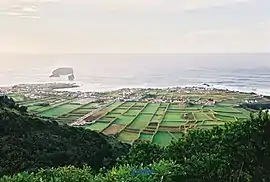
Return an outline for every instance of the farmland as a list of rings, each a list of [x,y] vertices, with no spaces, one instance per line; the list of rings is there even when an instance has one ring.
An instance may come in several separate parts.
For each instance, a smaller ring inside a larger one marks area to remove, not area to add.
[[[249,118],[250,112],[256,111],[242,107],[242,104],[248,100],[259,100],[263,98],[254,94],[219,90],[209,90],[193,88],[187,89],[140,89],[130,92],[128,96],[123,97],[122,91],[126,96],[127,90],[107,93],[103,93],[98,98],[58,97],[52,95],[44,97],[40,99],[24,99],[24,97],[14,94],[10,95],[22,105],[27,106],[29,111],[44,117],[53,117],[61,124],[69,124],[103,133],[114,137],[124,142],[132,144],[137,141],[146,141],[164,146],[166,146],[173,140],[175,140],[192,130],[201,130],[210,129],[216,126],[222,126],[228,122],[233,122]],[[45,106],[44,103],[50,103]]]

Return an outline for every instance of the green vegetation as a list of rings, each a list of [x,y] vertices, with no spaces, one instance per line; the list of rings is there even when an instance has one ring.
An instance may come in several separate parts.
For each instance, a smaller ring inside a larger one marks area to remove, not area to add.
[[[61,126],[55,121],[46,119],[42,119],[34,115],[30,115],[26,113],[26,108],[23,106],[16,105],[14,101],[4,96],[0,98],[0,176],[17,172],[26,171],[34,171],[44,167],[55,167],[69,165],[73,165],[77,167],[81,167],[86,164],[92,167],[93,170],[97,170],[103,167],[112,167],[115,163],[117,158],[128,151],[129,146],[113,140],[105,135],[96,133],[82,128],[77,128],[66,126],[67,125]]]
[[[0,97],[0,135],[1,139],[0,146],[0,168],[1,182],[18,182],[39,181],[48,182],[57,181],[61,182],[70,181],[86,182],[90,181],[105,182],[117,182],[128,181],[149,182],[164,181],[169,182],[184,181],[188,182],[215,181],[270,181],[270,119],[268,113],[261,112],[250,119],[226,123],[222,126],[207,130],[191,130],[185,136],[181,137],[176,133],[158,131],[153,139],[158,143],[165,146],[163,138],[174,141],[166,147],[145,142],[135,142],[130,149],[128,145],[117,142],[112,138],[85,129],[60,126],[55,122],[27,114],[25,108],[15,104],[13,100],[6,97]],[[150,169],[154,173],[138,174],[132,172],[139,169]],[[149,139],[150,136],[135,134],[129,140],[140,137]],[[207,126],[203,122],[201,126]],[[127,135],[133,132],[126,132]],[[7,174],[11,176],[2,176]]]

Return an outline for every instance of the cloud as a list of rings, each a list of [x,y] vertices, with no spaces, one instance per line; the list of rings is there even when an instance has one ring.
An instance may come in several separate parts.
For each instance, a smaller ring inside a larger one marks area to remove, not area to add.
[[[100,0],[96,1],[94,0],[91,0],[87,1],[83,1],[69,2],[72,3],[77,4],[81,3],[84,4],[88,4],[101,9],[112,9],[120,11],[130,11],[137,10],[141,11],[145,10],[156,11],[164,11],[168,12],[175,11],[186,11],[203,9],[226,6],[242,3],[246,3],[254,1],[255,0],[138,0],[134,1],[120,0]]]
[[[25,6],[27,7],[22,7],[21,11],[26,12],[37,12],[37,7],[33,6],[28,6],[30,7]]]
[[[21,18],[32,19],[40,19],[42,17],[38,16],[35,16],[23,15],[18,16]]]
[[[21,18],[25,18],[38,19],[41,17],[38,15],[40,8],[42,8],[42,5],[46,3],[53,3],[60,2],[60,0],[0,0],[0,13],[1,15],[17,17]]]

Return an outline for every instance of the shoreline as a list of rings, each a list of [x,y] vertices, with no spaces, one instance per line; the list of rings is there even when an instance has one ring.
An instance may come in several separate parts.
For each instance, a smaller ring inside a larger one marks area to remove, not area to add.
[[[48,82],[28,83],[24,84],[20,83],[21,84],[5,85],[0,85],[0,90],[15,87],[13,86],[24,85],[34,86],[37,85],[46,85],[57,84],[62,85],[60,84],[66,85],[70,85],[70,86],[62,88],[57,89],[59,88],[53,89],[58,91],[79,92],[110,92],[119,90],[124,89],[163,89],[180,88],[184,89],[185,88],[192,88],[192,87],[196,88],[215,89],[226,90],[235,92],[250,93],[254,93],[258,95],[261,95],[270,96],[270,89],[258,88],[254,90],[255,89],[249,88],[240,88],[232,87],[224,85],[216,85],[204,83],[198,84],[175,85],[167,86],[147,86],[143,84],[139,86],[140,85],[136,86],[132,85],[128,86],[110,87],[105,88],[101,86],[97,89],[89,88],[89,85],[92,85],[90,84],[85,84],[73,82],[68,82],[65,81],[61,82]],[[73,86],[76,85],[76,87]],[[208,85],[210,86],[205,86]]]
[[[182,85],[164,86],[154,86],[150,87],[146,86],[127,86],[112,88],[108,89],[94,90],[90,90],[82,88],[85,86],[80,86],[76,88],[60,89],[59,88],[60,91],[79,92],[110,92],[119,90],[124,89],[163,89],[180,88],[184,89],[185,88],[192,88],[192,87],[196,88],[215,89],[226,90],[235,92],[250,93],[254,93],[258,95],[261,95],[270,96],[270,89],[264,89],[260,88],[255,90],[251,89],[244,89],[232,87],[230,87],[223,85],[215,85],[205,86],[201,84],[197,84],[192,85]]]

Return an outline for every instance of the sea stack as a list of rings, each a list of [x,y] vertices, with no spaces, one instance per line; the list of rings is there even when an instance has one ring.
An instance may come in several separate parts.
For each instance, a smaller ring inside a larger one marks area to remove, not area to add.
[[[65,76],[67,75],[69,80],[72,81],[75,79],[74,73],[74,69],[69,67],[61,67],[63,68],[59,68],[53,71],[51,76],[49,77],[56,77]]]
[[[73,81],[75,78],[74,74],[72,74],[68,76],[69,81]]]

